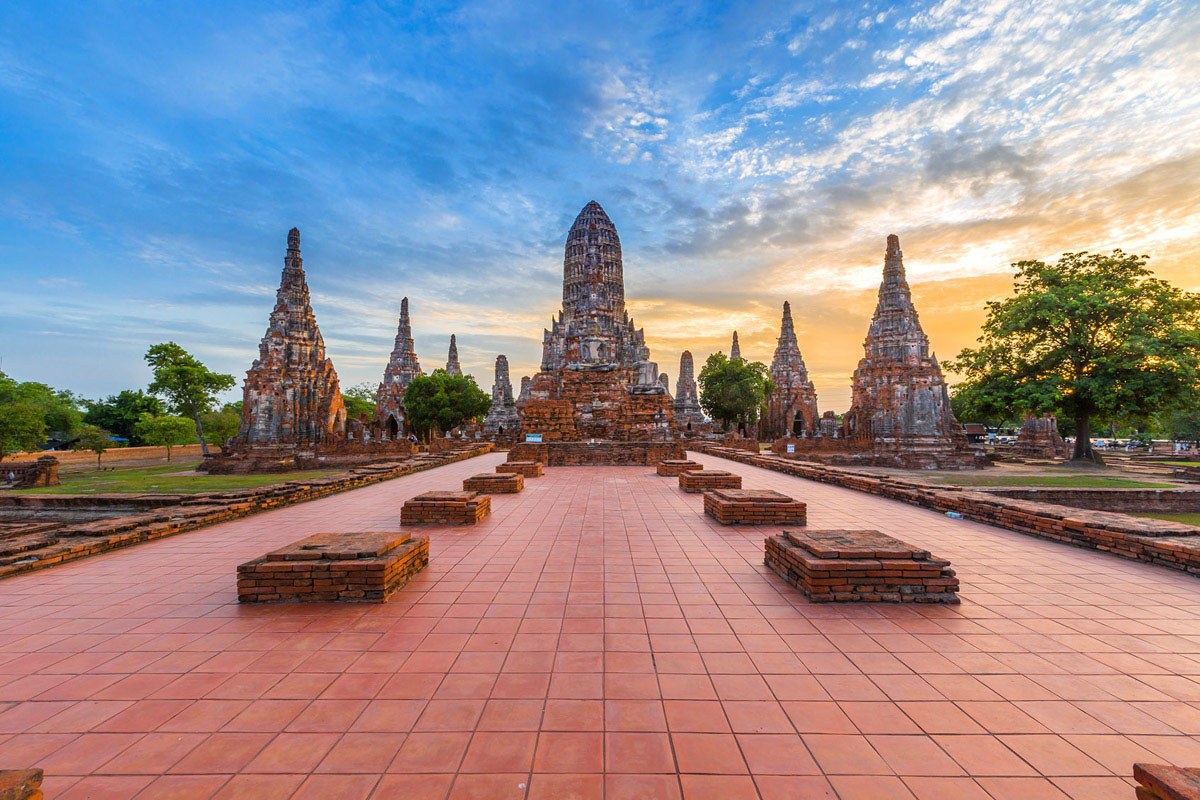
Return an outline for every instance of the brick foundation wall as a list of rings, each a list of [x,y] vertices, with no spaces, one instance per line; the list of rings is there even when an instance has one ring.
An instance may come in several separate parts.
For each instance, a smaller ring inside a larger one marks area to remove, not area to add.
[[[702,465],[696,462],[684,459],[670,459],[659,462],[656,472],[659,476],[676,477],[683,472],[702,469]]]
[[[463,480],[463,490],[485,493],[518,493],[524,489],[524,476],[519,473],[481,473]]]
[[[435,491],[415,496],[404,503],[401,512],[401,525],[432,524],[445,524],[449,525],[476,524],[491,514],[490,496],[472,491],[455,492]]]
[[[1114,489],[1054,488],[1020,489],[981,487],[975,491],[1007,498],[1062,505],[1082,509],[1117,512],[1164,513],[1183,513],[1200,512],[1200,489],[1183,488],[1169,489]]]
[[[516,473],[526,477],[541,477],[543,474],[543,465],[535,461],[509,461],[503,464],[499,465],[494,470],[498,473]]]
[[[1044,538],[1113,553],[1122,557],[1163,565],[1200,575],[1200,527],[1160,520],[1133,517],[1117,513],[1076,509],[1054,504],[1011,499],[992,494],[940,487],[771,455],[752,456],[732,449],[696,444],[691,449],[760,467],[910,503],[942,512],[955,512],[969,519]]]
[[[413,576],[427,566],[429,559],[429,538],[390,533],[328,533],[313,535],[237,567],[238,602],[384,602]]]
[[[419,455],[400,461],[355,468],[343,474],[228,492],[161,496],[105,495],[55,496],[0,494],[0,513],[6,508],[26,509],[43,507],[61,509],[65,514],[74,506],[89,508],[108,505],[138,509],[133,513],[96,519],[65,519],[37,534],[10,539],[0,536],[0,578],[42,569],[116,549],[201,528],[205,526],[354,489],[492,452],[492,444],[482,443],[471,449],[436,456]]]
[[[509,459],[513,461],[537,461],[547,466],[632,465],[654,465],[663,460],[684,458],[683,446],[676,441],[666,442],[601,441],[597,442],[577,442],[519,443],[510,448]]]
[[[678,484],[681,490],[688,493],[697,493],[717,489],[740,489],[742,485],[742,480],[741,476],[722,470],[693,470],[679,473]]]
[[[704,512],[723,525],[743,524],[748,525],[806,525],[806,504],[773,490],[750,490],[722,489],[704,493]]]
[[[765,538],[764,563],[790,584],[799,589],[814,602],[958,603],[957,591],[960,585],[948,561],[933,558],[928,552],[912,548],[900,541],[877,531],[866,530],[848,531],[826,531],[786,532]]]

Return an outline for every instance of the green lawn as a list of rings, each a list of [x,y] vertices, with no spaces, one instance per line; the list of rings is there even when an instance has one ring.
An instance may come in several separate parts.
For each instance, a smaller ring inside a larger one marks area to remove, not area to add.
[[[1172,484],[1139,481],[1121,478],[1087,475],[1042,476],[1034,475],[1029,476],[1011,475],[941,475],[932,477],[934,481],[944,484],[960,486],[1020,487],[1043,488],[1173,488]]]
[[[1189,467],[1200,467],[1200,462],[1194,461],[1153,461],[1149,462],[1144,462],[1159,465],[1178,466]]]
[[[1200,526],[1200,512],[1188,512],[1184,513],[1140,514],[1135,516],[1139,516],[1165,520]]]
[[[291,480],[326,476],[334,473],[317,471],[250,475],[211,475],[192,471],[193,464],[173,464],[142,468],[120,469],[104,472],[77,472],[60,474],[61,486],[21,490],[20,493],[39,494],[164,493],[168,494],[225,491],[281,483]]]

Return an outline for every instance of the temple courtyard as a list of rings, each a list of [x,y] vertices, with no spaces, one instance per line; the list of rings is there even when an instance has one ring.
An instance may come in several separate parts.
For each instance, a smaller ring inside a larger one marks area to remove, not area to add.
[[[384,604],[237,604],[236,565],[315,533],[396,530],[404,500],[494,468],[506,456],[493,453],[356,490],[0,581],[0,766],[45,768],[48,798],[742,798],[1130,798],[1133,762],[1200,764],[1200,580],[1183,573],[959,519],[891,500],[696,453],[694,461],[741,475],[746,488],[774,489],[806,502],[809,529],[877,529],[950,560],[961,582],[961,605],[814,604],[763,566],[763,538],[777,528],[719,525],[702,513],[702,500],[648,467],[553,467],[518,494],[493,496],[491,516],[474,526],[421,526],[430,539],[430,565]]]

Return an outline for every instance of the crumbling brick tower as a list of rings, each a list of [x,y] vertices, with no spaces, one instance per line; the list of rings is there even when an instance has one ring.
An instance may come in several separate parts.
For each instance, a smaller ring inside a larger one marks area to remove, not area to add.
[[[813,382],[809,378],[798,344],[789,303],[784,301],[780,335],[770,368],[770,376],[774,388],[768,402],[768,410],[762,426],[764,438],[775,439],[791,435],[798,436],[812,436],[817,434],[818,411],[816,394]]]
[[[259,356],[248,370],[244,387],[242,423],[234,445],[314,444],[345,436],[346,413],[334,367],[326,355],[325,347],[312,310],[300,253],[298,229],[294,228],[288,234],[286,256],[276,303],[270,316],[268,328],[259,345]]]
[[[625,309],[621,247],[616,228],[599,204],[592,200],[582,209],[568,233],[565,250],[562,311],[544,333],[541,371],[531,380],[527,396],[517,404],[524,433],[541,433],[546,441],[615,440],[669,440],[675,437],[671,396],[658,380],[658,366],[650,361],[642,330],[635,328]]]
[[[492,400],[483,427],[484,434],[494,438],[515,439],[521,430],[521,421],[514,401],[508,362],[505,355],[498,355],[495,364],[495,380],[492,391]]]
[[[697,388],[694,375],[694,366],[693,357],[690,351],[685,350],[681,353],[679,372],[676,384],[676,393],[673,406],[676,427],[682,433],[698,433],[704,424],[704,417],[699,403]]]
[[[878,302],[864,345],[865,353],[853,376],[851,408],[843,419],[843,436],[874,444],[876,450],[894,451],[921,461],[937,461],[942,456],[966,449],[966,440],[961,426],[953,416],[947,388],[937,360],[929,351],[929,342],[921,327],[906,280],[898,236],[888,235],[883,280],[879,289]]]
[[[422,374],[414,346],[408,307],[408,298],[404,296],[402,300],[397,333],[392,351],[381,382],[376,393],[375,429],[379,438],[394,440],[407,434],[408,430],[403,400],[405,391],[414,378]]]

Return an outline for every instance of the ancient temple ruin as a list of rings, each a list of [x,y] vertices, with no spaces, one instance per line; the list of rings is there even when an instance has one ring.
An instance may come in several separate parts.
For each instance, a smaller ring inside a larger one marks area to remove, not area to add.
[[[460,365],[455,335],[451,333],[447,362],[445,370],[448,374],[455,376],[462,376],[462,370]]]
[[[591,201],[582,209],[568,233],[565,248],[562,310],[544,335],[541,371],[531,379],[527,396],[517,405],[525,434],[540,434],[545,441],[611,440],[615,441],[666,440],[674,438],[673,413],[669,394],[658,380],[658,366],[650,360],[642,329],[637,329],[625,310],[621,246],[615,226],[598,203]]]
[[[1058,429],[1056,415],[1049,413],[1039,416],[1027,412],[1013,448],[1017,455],[1028,458],[1051,459],[1059,459],[1068,457],[1066,444]]]
[[[521,420],[518,414],[510,379],[508,362],[505,355],[498,355],[495,364],[495,380],[492,391],[492,401],[483,425],[483,432],[487,437],[515,439],[521,429]]]
[[[809,379],[806,366],[802,357],[795,332],[789,303],[784,301],[780,334],[770,367],[770,374],[773,390],[768,402],[767,413],[762,424],[762,436],[773,439],[788,436],[812,436],[818,433],[817,398],[813,382]]]
[[[241,427],[233,442],[235,448],[260,445],[311,445],[345,434],[346,413],[335,369],[329,358],[312,309],[301,256],[299,230],[294,228],[289,231],[281,281],[266,332],[259,345],[259,355],[247,372],[244,387]]]
[[[408,303],[408,297],[403,297],[401,304],[401,310],[393,349],[376,394],[375,428],[378,438],[392,440],[407,435],[408,431],[403,399],[405,391],[414,378],[422,374],[413,343]]]
[[[686,350],[681,353],[679,373],[677,380],[673,408],[676,427],[681,434],[698,433],[705,424],[705,419],[699,404],[698,395],[694,373],[693,355]]]
[[[737,330],[734,330],[732,336],[732,341],[730,351],[729,360],[738,360],[742,359]]]

